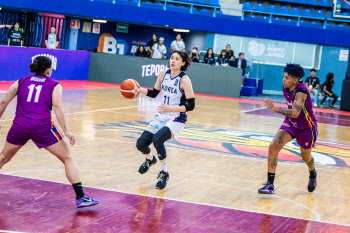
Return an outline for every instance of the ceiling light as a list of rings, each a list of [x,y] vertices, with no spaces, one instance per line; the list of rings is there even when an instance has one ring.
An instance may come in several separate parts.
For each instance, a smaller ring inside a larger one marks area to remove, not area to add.
[[[107,20],[93,19],[93,22],[100,23],[107,23]]]
[[[173,29],[173,31],[177,32],[181,32],[188,33],[191,31],[187,29]]]

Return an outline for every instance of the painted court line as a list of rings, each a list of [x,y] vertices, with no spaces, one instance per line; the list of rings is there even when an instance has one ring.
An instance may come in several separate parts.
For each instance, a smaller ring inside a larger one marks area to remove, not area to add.
[[[139,106],[131,106],[127,107],[122,107],[116,108],[104,109],[100,109],[88,111],[75,112],[65,113],[65,115],[79,114],[84,113],[98,112],[105,111],[115,110],[122,109],[126,109],[138,107]]]
[[[221,176],[214,175],[202,173],[186,171],[175,169],[168,169],[169,171],[173,171],[183,173],[193,174],[195,175],[213,177],[217,178],[221,178],[246,182],[258,184],[262,184],[262,182],[261,181],[257,181],[241,179],[237,178]],[[104,160],[90,159],[75,157],[73,159],[82,160],[96,162],[104,163],[117,164],[121,165],[130,166],[137,168],[139,167],[139,164],[132,164],[116,162],[108,161]],[[325,193],[316,191],[315,193],[328,196],[332,196],[342,198],[349,199],[350,197],[346,196],[342,196],[333,194]],[[23,152],[19,152],[17,153],[23,154],[38,155],[48,157],[52,157],[52,155],[50,154],[40,154]],[[288,186],[280,185],[275,185],[275,187],[282,187],[290,189],[293,189],[301,191],[305,191],[305,189],[302,189]]]
[[[238,210],[255,213],[266,214],[277,216],[294,218],[296,217],[291,216],[287,216],[271,214],[263,212],[253,211],[244,210],[244,209],[231,208],[218,205],[207,204],[188,201],[180,200],[169,198],[162,198],[162,199],[170,200],[174,201],[190,203],[203,205],[208,206],[218,207],[227,209]],[[306,219],[302,218],[296,218],[299,219],[314,221],[321,222],[321,216],[314,210],[304,205],[286,198],[281,197],[277,195],[274,195],[270,198],[276,198],[284,200],[290,202],[308,210],[315,215],[315,220]],[[217,183],[191,179],[186,179],[175,177],[174,176],[171,178],[176,179],[183,180],[187,181],[205,183],[234,188],[252,192],[257,193],[257,191],[236,186],[228,185]],[[112,171],[88,170],[87,170],[79,170],[85,172],[92,172],[111,173],[128,174],[139,175],[139,173]],[[150,195],[134,194],[136,193],[125,192],[93,187],[87,186],[83,186],[86,187],[93,188],[103,190],[122,193],[135,195],[146,196],[156,198],[160,198],[162,197],[158,197]],[[18,173],[32,171],[32,172],[39,171],[46,171],[59,170],[64,171],[64,169],[40,169],[36,170],[27,170],[5,173],[7,175],[11,175],[15,173]],[[66,183],[34,178],[28,178],[31,179],[40,180],[55,183],[67,184]],[[156,177],[156,175],[142,174],[146,176]],[[17,176],[20,177],[27,178],[29,177]],[[13,175],[16,176],[18,175]],[[336,223],[331,223],[334,224]],[[338,225],[340,224],[335,224]]]

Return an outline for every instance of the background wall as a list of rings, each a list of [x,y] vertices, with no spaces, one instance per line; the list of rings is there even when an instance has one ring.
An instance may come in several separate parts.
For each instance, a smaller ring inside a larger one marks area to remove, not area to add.
[[[112,54],[92,53],[90,59],[89,76],[89,80],[103,81],[121,84],[126,79],[134,79],[139,82],[141,86],[149,87],[153,87],[160,70],[168,69],[166,67],[168,61],[137,57],[116,55]],[[186,73],[190,78],[193,85],[194,92],[199,93],[224,96],[237,98],[240,96],[241,82],[241,70],[234,68],[214,66],[194,63]],[[117,70],[118,75],[115,75]]]
[[[281,85],[282,87],[283,69],[286,63],[296,63],[301,65],[305,68],[306,76],[303,80],[305,81],[310,74],[310,69],[315,68],[317,69],[317,77],[320,78],[320,83],[324,82],[328,73],[335,73],[335,83],[333,90],[336,95],[341,95],[342,81],[345,77],[348,65],[348,56],[346,56],[346,61],[340,60],[340,51],[347,51],[349,54],[349,48],[343,47],[327,46],[323,46],[315,44],[292,42],[245,37],[219,34],[215,34],[214,47],[214,52],[219,52],[225,48],[226,44],[230,44],[235,53],[236,58],[239,52],[245,53],[245,58],[248,60],[252,59],[255,61],[264,61],[265,65],[254,63],[253,65],[253,69],[250,76],[255,77],[264,78],[264,83],[263,92],[267,94],[282,94]]]
[[[118,44],[121,43],[125,45],[124,54],[128,55],[132,55],[132,47],[135,46],[143,45],[146,47],[148,43],[152,38],[153,33],[157,33],[157,40],[161,37],[165,38],[164,45],[169,49],[172,41],[176,39],[176,35],[179,33],[173,31],[173,29],[167,28],[145,26],[141,25],[129,24],[129,28],[127,33],[117,32],[117,22],[113,22],[103,23],[101,25],[100,33],[96,34],[83,32],[83,26],[85,22],[91,23],[92,26],[92,20],[81,20],[81,26],[78,32],[78,37],[77,50],[93,50],[97,48],[99,43],[100,36],[104,33],[109,33],[116,39]],[[187,41],[186,33],[180,33],[185,42]]]
[[[52,78],[58,80],[86,80],[88,76],[89,63],[90,53],[85,51],[56,50],[51,49],[33,48],[0,46],[0,71],[1,69],[0,81],[10,81],[17,80],[23,77],[31,75],[29,67],[36,55],[37,56],[48,56],[52,61],[52,65],[53,71]]]

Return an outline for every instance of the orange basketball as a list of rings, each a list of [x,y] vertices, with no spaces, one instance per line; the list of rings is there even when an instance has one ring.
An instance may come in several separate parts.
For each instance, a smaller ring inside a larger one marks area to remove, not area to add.
[[[136,80],[130,79],[128,79],[122,82],[120,89],[121,93],[125,98],[130,99],[136,98],[138,95],[140,90],[140,86]]]

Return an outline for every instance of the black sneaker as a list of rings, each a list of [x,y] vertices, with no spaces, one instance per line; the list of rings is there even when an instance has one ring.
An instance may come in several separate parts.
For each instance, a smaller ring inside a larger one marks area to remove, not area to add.
[[[166,187],[167,183],[167,182],[169,178],[170,177],[168,172],[160,171],[160,172],[157,178],[158,178],[158,181],[156,185],[156,189],[164,189]]]
[[[139,173],[142,174],[146,173],[152,165],[156,164],[157,160],[155,156],[153,156],[153,160],[152,161],[146,158],[145,162],[141,165],[139,169]]]

